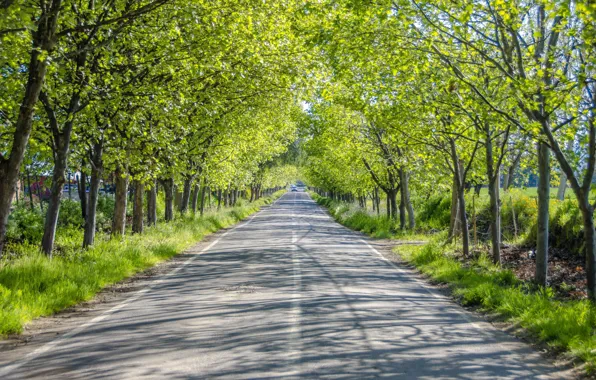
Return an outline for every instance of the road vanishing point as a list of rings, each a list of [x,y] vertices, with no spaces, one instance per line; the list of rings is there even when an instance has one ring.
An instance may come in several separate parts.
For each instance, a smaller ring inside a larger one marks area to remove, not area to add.
[[[286,379],[456,379],[550,379],[567,377],[560,370],[526,344],[498,329],[461,307],[419,278],[417,274],[393,260],[385,245],[344,228],[333,220],[305,192],[284,194],[278,201],[232,228],[210,236],[193,248],[174,259],[168,270],[141,281],[133,291],[70,318],[63,318],[57,333],[49,339],[46,335],[1,353],[0,379]]]

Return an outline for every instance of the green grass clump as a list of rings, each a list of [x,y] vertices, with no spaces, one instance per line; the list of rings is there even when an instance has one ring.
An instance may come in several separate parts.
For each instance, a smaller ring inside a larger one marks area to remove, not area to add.
[[[322,197],[312,191],[310,194],[317,203],[327,208],[334,218],[342,224],[352,229],[363,232],[378,238],[389,238],[397,233],[398,227],[395,221],[382,216],[372,215],[364,210],[359,208],[352,204],[334,201],[326,197]]]
[[[167,259],[187,249],[208,234],[233,224],[255,212],[263,205],[269,203],[283,192],[279,192],[270,198],[265,198],[251,204],[244,204],[237,207],[210,212],[201,217],[191,215],[180,218],[170,223],[160,223],[156,226],[147,229],[145,233],[138,235],[128,235],[121,239],[109,239],[105,236],[98,236],[98,243],[86,250],[71,248],[63,252],[58,252],[52,260],[40,253],[38,247],[27,242],[10,246],[10,250],[18,253],[0,262],[0,335],[20,333],[26,323],[37,317],[51,314],[80,302],[90,299],[103,288]],[[81,230],[68,228],[60,230],[57,239],[57,245],[64,247],[72,247],[74,243],[81,244]]]
[[[477,306],[487,311],[496,312],[521,326],[554,349],[585,361],[588,372],[594,372],[596,368],[596,336],[594,332],[596,325],[596,307],[587,300],[577,301],[562,301],[554,298],[554,292],[549,288],[534,289],[518,280],[511,271],[495,267],[485,255],[464,264],[447,254],[439,244],[431,243],[425,246],[399,246],[395,248],[400,256],[413,264],[422,272],[439,282],[449,284],[456,298],[466,305]]]

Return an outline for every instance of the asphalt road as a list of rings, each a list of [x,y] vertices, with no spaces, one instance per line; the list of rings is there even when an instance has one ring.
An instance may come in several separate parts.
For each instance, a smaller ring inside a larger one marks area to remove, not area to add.
[[[221,379],[320,378],[345,379],[400,378],[407,379],[478,378],[558,378],[561,374],[531,348],[480,320],[419,280],[415,274],[388,261],[374,247],[376,242],[368,242],[334,222],[304,193],[287,193],[272,206],[193,251],[186,262],[111,308],[47,343],[30,345],[10,363],[0,361],[0,378],[99,379],[104,378]]]

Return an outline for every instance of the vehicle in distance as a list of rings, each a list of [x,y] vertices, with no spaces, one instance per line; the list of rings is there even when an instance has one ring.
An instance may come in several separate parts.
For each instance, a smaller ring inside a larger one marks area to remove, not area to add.
[[[291,185],[291,191],[294,192],[298,191],[296,186],[295,185]]]

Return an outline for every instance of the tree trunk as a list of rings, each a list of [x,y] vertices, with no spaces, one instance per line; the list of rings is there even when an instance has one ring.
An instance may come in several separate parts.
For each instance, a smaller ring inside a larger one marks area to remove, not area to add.
[[[165,200],[165,221],[168,222],[174,220],[174,183],[173,178],[169,178],[162,181],[162,184],[164,188]]]
[[[82,162],[81,170],[78,182],[78,192],[80,200],[81,211],[83,219],[86,220],[87,210],[87,198],[86,194],[87,178],[86,174],[84,171],[86,167],[84,159]]]
[[[582,201],[579,202],[582,213],[584,229],[585,244],[586,250],[585,254],[586,266],[587,286],[588,298],[594,302],[596,299],[596,237],[594,221],[594,208],[590,205],[587,194]]]
[[[409,186],[409,180],[410,174],[406,170],[402,169],[400,171],[400,175],[402,198],[407,210],[408,216],[408,225],[409,229],[415,229],[415,215],[413,207],[411,200]]]
[[[32,124],[35,108],[45,77],[49,60],[44,58],[44,55],[48,55],[55,49],[55,33],[62,4],[62,0],[54,0],[50,6],[44,7],[41,14],[37,19],[37,29],[33,36],[33,45],[27,70],[28,76],[24,96],[21,102],[17,119],[15,123],[11,149],[8,158],[0,157],[0,258],[4,249],[6,229],[21,166],[32,129]]]
[[[148,192],[147,207],[147,222],[148,226],[155,226],[157,223],[157,181],[154,179]]]
[[[376,207],[377,215],[380,216],[380,198],[379,191],[378,187],[375,187],[375,197]]]
[[[538,143],[538,167],[539,171],[538,192],[538,210],[537,233],[536,263],[535,282],[542,286],[547,286],[548,266],[548,255],[549,243],[548,239],[549,231],[549,215],[550,181],[550,150],[544,143]]]
[[[561,170],[560,184],[559,185],[557,193],[557,199],[561,201],[564,200],[567,187],[567,176],[564,171]],[[569,140],[566,145],[566,149],[570,152],[573,148],[574,140]]]
[[[396,189],[392,189],[388,195],[390,199],[390,211],[391,219],[396,220],[397,220],[398,207],[397,204],[397,191]]]
[[[101,181],[101,176],[103,172],[103,162],[102,158],[103,154],[103,142],[99,141],[94,144],[91,154],[92,158],[92,167],[90,189],[89,198],[87,206],[87,217],[85,220],[83,244],[83,249],[94,244],[95,233],[96,229],[96,213],[99,193],[99,189]]]
[[[467,216],[465,206],[465,191],[463,185],[461,185],[458,190],[459,197],[458,201],[459,201],[459,212],[460,225],[462,233],[462,243],[463,253],[465,257],[469,257],[469,229]]]
[[[27,177],[27,183],[29,190],[30,206],[31,210],[34,210],[33,196],[33,192],[31,184],[29,168],[27,167],[26,171]]]
[[[466,178],[463,165],[459,158],[456,149],[455,142],[452,138],[450,142],[451,148],[451,155],[453,163],[455,179],[456,179],[459,208],[459,216],[462,235],[462,245],[464,257],[469,257],[469,229],[465,205],[465,182]]]
[[[68,187],[68,192],[69,200],[72,200],[71,181],[71,173],[69,170],[68,175],[68,181],[67,179]]]
[[[221,189],[218,189],[217,192],[217,210],[219,211],[221,208],[221,201],[222,193]]]
[[[115,180],[116,184],[115,197],[115,206],[112,227],[112,236],[123,236],[125,232],[126,222],[127,197],[128,191],[128,177],[127,168],[120,165],[118,165],[115,172]]]
[[[459,203],[457,179],[456,179],[455,175],[453,176],[452,191],[451,209],[450,220],[450,224],[448,234],[448,242],[451,242],[453,238],[459,233]]]
[[[486,144],[485,148],[486,152],[486,166],[488,181],[488,189],[490,201],[490,219],[492,260],[496,264],[501,265],[501,257],[500,253],[501,243],[501,224],[499,198],[499,181],[500,177],[499,168],[495,168],[493,153],[493,145],[489,127],[488,125],[486,131]]]
[[[385,191],[386,197],[386,213],[387,219],[390,219],[391,217],[391,205],[390,196],[389,192]]]
[[[507,171],[505,171],[505,173],[503,175],[503,191],[506,192],[508,191],[509,183],[509,175]]]
[[[182,214],[186,213],[188,209],[191,193],[191,189],[192,179],[185,179],[183,189],[182,198],[179,207],[179,209]]]
[[[495,178],[489,180],[488,189],[490,201],[490,217],[491,239],[491,243],[492,259],[494,263],[500,265],[501,261],[500,249],[501,245],[501,223],[499,197],[499,174],[497,173]],[[495,175],[489,173],[489,177]]]
[[[202,217],[204,213],[205,204],[206,192],[207,190],[206,183],[205,179],[203,179],[202,184],[201,194],[200,196],[201,200],[200,201],[200,216]]]
[[[515,172],[517,169],[521,160],[522,154],[523,152],[520,151],[515,158],[513,162],[509,167],[506,174],[507,181],[504,181],[503,186],[504,191],[506,191],[512,186],[514,179]]]
[[[200,192],[200,187],[198,183],[196,183],[193,189],[191,203],[192,212],[195,213],[196,213],[197,210],[198,200]]]
[[[405,230],[406,226],[406,210],[405,199],[405,195],[402,188],[400,192],[399,214],[400,224],[400,228],[401,230]]]
[[[133,208],[133,212],[132,233],[142,233],[144,225],[143,205],[144,189],[144,185],[141,181],[135,180],[134,185],[135,191]]]
[[[51,257],[55,239],[55,235],[57,227],[62,191],[64,185],[66,181],[65,176],[67,162],[67,158],[69,146],[69,138],[58,143],[58,146],[55,153],[55,160],[52,179],[52,183],[50,195],[50,199],[44,225],[44,231],[41,248],[43,253]]]

